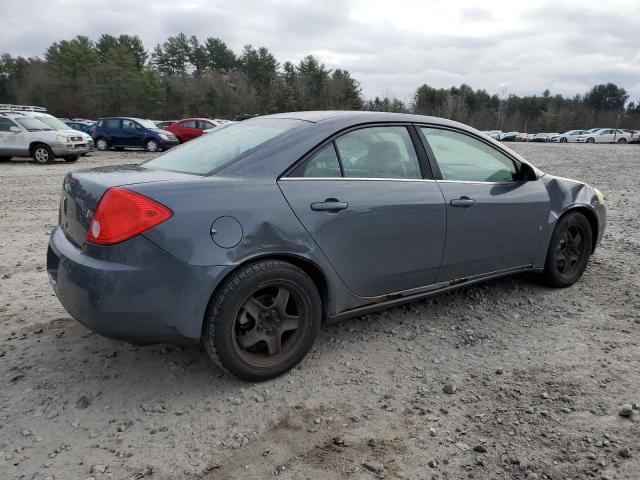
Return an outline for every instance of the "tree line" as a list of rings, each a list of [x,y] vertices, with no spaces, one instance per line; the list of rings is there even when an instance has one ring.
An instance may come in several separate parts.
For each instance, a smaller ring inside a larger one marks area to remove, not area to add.
[[[314,56],[308,55],[295,64],[287,60],[281,64],[267,48],[247,45],[238,54],[229,48],[222,39],[210,37],[203,40],[182,33],[168,38],[149,53],[138,36],[102,34],[96,41],[84,36],[55,42],[39,57],[26,58],[5,53],[0,56],[0,103],[12,103],[42,105],[59,116],[95,118],[113,115],[126,115],[158,119],[198,116],[229,118],[241,114],[264,114],[298,110],[319,110],[323,109],[413,112],[458,120],[479,128],[524,131],[564,131],[569,129],[616,126],[640,129],[640,102],[630,102],[626,90],[611,83],[596,85],[584,94],[569,98],[546,91],[541,95],[518,96],[503,90],[492,95],[485,90],[475,90],[465,84],[447,89],[423,85],[417,88],[410,102],[387,96],[364,100],[359,82],[345,69],[329,69]]]

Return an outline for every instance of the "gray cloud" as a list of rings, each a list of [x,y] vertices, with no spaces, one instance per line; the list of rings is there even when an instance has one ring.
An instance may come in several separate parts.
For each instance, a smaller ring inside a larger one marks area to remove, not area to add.
[[[0,35],[0,51],[22,56],[40,56],[53,41],[82,34],[95,38],[102,33],[139,35],[149,50],[168,36],[181,32],[197,35],[201,39],[211,36],[222,38],[238,53],[245,44],[268,47],[280,61],[297,61],[308,53],[316,54],[329,68],[345,68],[360,80],[366,97],[389,93],[407,100],[422,82],[442,88],[463,83],[495,93],[505,84],[510,92],[521,94],[539,93],[548,88],[554,93],[569,95],[584,93],[593,83],[612,81],[627,88],[635,99],[640,96],[640,1],[618,0],[604,3],[585,0],[564,2],[531,1],[525,9],[507,1],[481,9],[471,0],[457,2],[398,0],[394,3],[368,0],[207,0],[174,0],[89,2],[82,0],[23,0],[0,6],[4,19]]]

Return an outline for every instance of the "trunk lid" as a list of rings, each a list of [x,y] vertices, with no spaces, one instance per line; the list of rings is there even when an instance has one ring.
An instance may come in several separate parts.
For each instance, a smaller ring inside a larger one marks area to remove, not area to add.
[[[188,174],[159,170],[148,169],[137,165],[123,165],[119,166],[109,166],[77,171],[68,173],[64,178],[62,196],[60,206],[60,219],[59,224],[69,239],[80,248],[84,244],[87,231],[94,213],[103,195],[109,188],[143,183],[158,182],[192,178],[199,178]]]

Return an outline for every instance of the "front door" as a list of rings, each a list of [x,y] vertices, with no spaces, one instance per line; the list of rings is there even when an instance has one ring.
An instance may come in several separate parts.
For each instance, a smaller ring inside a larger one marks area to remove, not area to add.
[[[329,143],[307,160],[290,175],[280,180],[278,184],[295,214],[325,254],[345,284],[356,294],[363,297],[381,296],[425,286],[435,282],[443,251],[446,225],[445,210],[442,194],[435,181],[422,178],[421,170],[409,132],[405,126],[381,126],[363,128],[349,132]]]
[[[131,147],[144,147],[144,131],[143,127],[136,122],[132,120],[126,119],[122,119],[122,127],[123,145]]]
[[[423,127],[421,131],[431,151],[441,178],[437,182],[444,196],[447,212],[447,226],[446,243],[438,281],[448,281],[524,267],[532,266],[548,219],[550,204],[548,193],[541,180],[521,181],[518,164],[503,152],[479,139],[458,131],[443,129]]]

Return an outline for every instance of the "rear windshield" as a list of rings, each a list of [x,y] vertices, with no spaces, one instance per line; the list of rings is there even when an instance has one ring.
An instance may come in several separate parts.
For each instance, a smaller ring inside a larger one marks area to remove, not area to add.
[[[142,164],[148,168],[168,170],[185,173],[204,175],[208,174],[237,158],[247,155],[260,146],[289,131],[306,123],[302,121],[289,119],[254,119],[246,121],[224,125],[211,132],[171,150]]]

